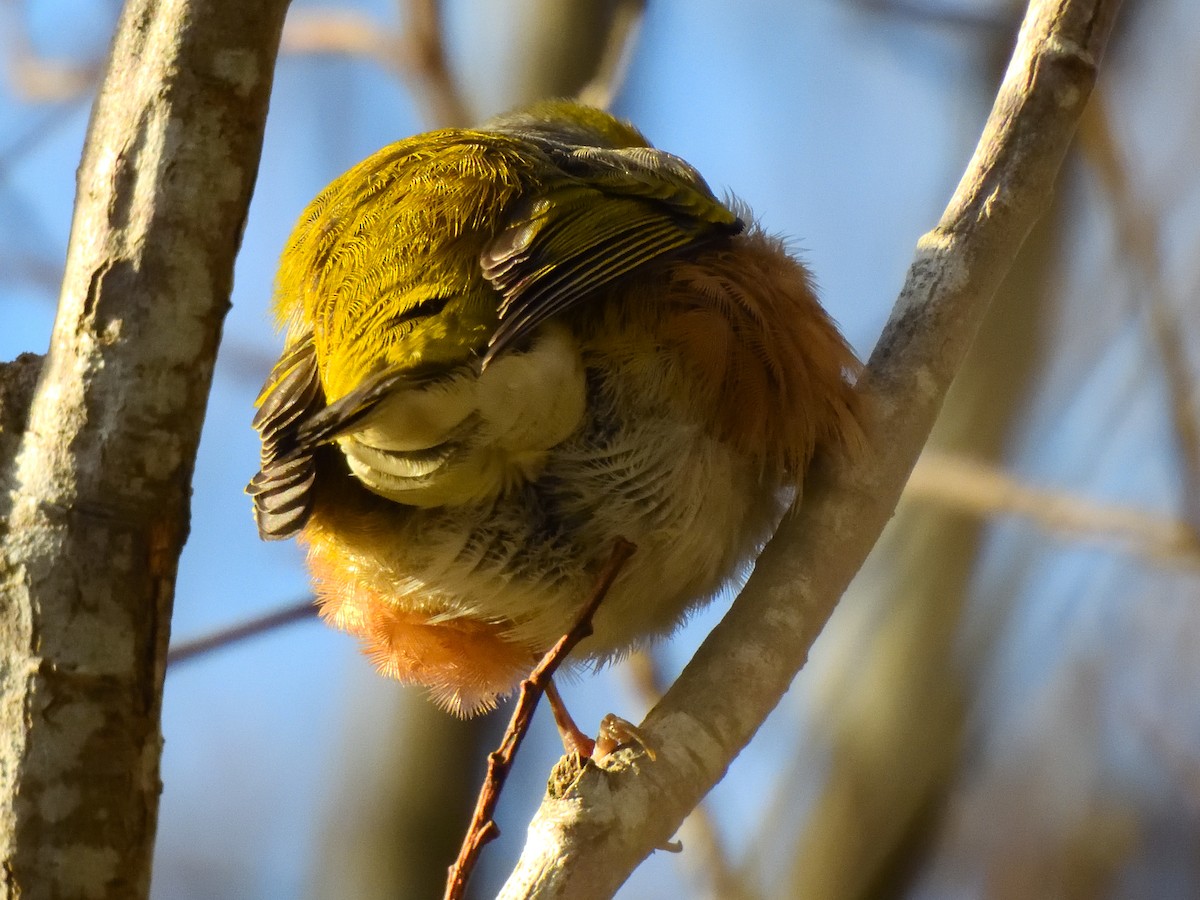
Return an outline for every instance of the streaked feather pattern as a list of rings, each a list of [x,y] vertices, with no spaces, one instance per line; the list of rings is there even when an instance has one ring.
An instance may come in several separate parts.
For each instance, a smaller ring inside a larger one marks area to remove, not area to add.
[[[427,685],[440,703],[465,715],[489,707],[567,627],[618,535],[639,547],[599,612],[581,656],[601,661],[675,627],[688,611],[742,575],[782,513],[817,447],[853,447],[858,439],[854,357],[812,293],[806,270],[739,211],[717,200],[695,168],[647,144],[632,127],[596,110],[555,102],[499,119],[473,131],[440,131],[400,141],[350,170],[315,199],[299,222],[281,260],[276,310],[288,331],[287,347],[263,388],[255,421],[263,439],[262,468],[249,487],[264,538],[300,535],[326,619],[357,636],[385,674]]]

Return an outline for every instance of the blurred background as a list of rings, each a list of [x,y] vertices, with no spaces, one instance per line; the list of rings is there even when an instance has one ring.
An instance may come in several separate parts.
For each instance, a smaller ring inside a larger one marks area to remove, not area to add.
[[[1200,166],[1200,17],[1192,0],[1129,1],[1050,212],[1034,231],[997,299],[891,526],[847,595],[785,701],[681,834],[683,854],[654,854],[619,896],[751,898],[1200,897]],[[251,403],[281,344],[268,312],[275,261],[296,216],[325,183],[379,147],[422,129],[477,120],[535,97],[588,91],[750,205],[769,229],[787,235],[816,274],[824,300],[862,356],[869,354],[900,286],[918,236],[935,224],[974,146],[1011,47],[1024,5],[1003,0],[651,0],[646,5],[608,0],[295,1],[285,34],[262,158],[195,475],[192,532],[182,560],[173,631],[177,643],[304,601],[308,587],[295,546],[259,543],[242,487],[258,466]],[[157,900],[437,897],[505,712],[466,724],[438,712],[419,693],[378,678],[348,638],[306,619],[173,666],[166,679],[162,805],[153,892]],[[0,5],[0,359],[46,349],[65,255],[77,162],[119,4],[114,0],[8,0]],[[587,728],[612,711],[636,722],[728,604],[725,597],[652,655],[564,685],[568,705]],[[485,851],[472,896],[493,896],[516,855],[561,745],[543,709],[497,815],[504,835]]]

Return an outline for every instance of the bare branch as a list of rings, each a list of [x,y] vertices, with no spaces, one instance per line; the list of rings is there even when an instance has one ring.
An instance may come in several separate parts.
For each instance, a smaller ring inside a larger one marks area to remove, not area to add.
[[[14,95],[27,103],[60,103],[78,98],[95,90],[104,71],[103,59],[90,59],[81,63],[73,59],[48,57],[38,53],[28,29],[27,16],[13,14],[10,28],[5,28],[6,60],[4,74]]]
[[[1165,518],[1132,508],[1095,503],[1069,493],[1028,486],[992,466],[976,461],[948,455],[926,453],[917,463],[905,491],[905,497],[942,503],[979,516],[1007,514],[1027,518],[1041,528],[1068,538],[1120,544],[1133,553],[1153,561],[1191,568],[1200,568],[1200,534],[1187,522]]]
[[[619,751],[605,769],[587,769],[571,787],[547,797],[530,827],[528,843],[500,897],[609,897],[653,848],[666,842],[687,813],[721,776],[789,686],[838,599],[886,524],[987,306],[1031,226],[1047,206],[1058,170],[1093,85],[1097,66],[1119,4],[1116,0],[1033,0],[1010,65],[974,157],[938,226],[921,239],[904,288],[859,386],[872,412],[866,427],[872,453],[863,461],[823,460],[810,472],[803,506],[785,521],[762,555],[745,590],[641,728],[659,751],[657,762],[633,768]]]
[[[177,560],[187,529],[189,487],[222,321],[229,304],[232,268],[255,177],[285,1],[248,3],[232,0],[130,0],[122,16],[79,171],[76,206],[58,317],[24,432],[11,464],[0,475],[0,703],[0,880],[6,896],[146,898],[159,792],[160,705]]]
[[[408,15],[403,73],[412,86],[416,98],[423,108],[425,120],[430,127],[463,127],[469,124],[470,116],[465,102],[450,70],[442,37],[442,13],[440,0],[403,0]]]
[[[547,652],[520,687],[520,693],[500,747],[489,755],[486,779],[481,789],[472,819],[457,859],[450,869],[445,894],[446,900],[461,900],[478,856],[484,845],[499,836],[499,829],[493,817],[501,792],[518,750],[529,728],[540,697],[549,687],[552,677],[570,652],[584,639],[593,633],[592,618],[625,564],[636,548],[628,541],[618,540],[597,579],[593,591],[581,608],[569,631]]]
[[[371,60],[396,74],[408,84],[416,101],[422,108],[427,125],[432,128],[466,126],[469,118],[464,101],[450,72],[441,35],[442,28],[441,9],[439,0],[401,0],[407,16],[406,29],[401,32],[365,12],[331,7],[296,11],[288,17],[282,44],[283,52],[301,54],[343,54]]]
[[[301,621],[317,618],[318,609],[314,597],[308,597],[301,601],[215,631],[201,637],[173,644],[169,650],[167,660],[168,666],[176,666],[212,652]]]
[[[372,60],[386,67],[394,68],[397,64],[401,40],[397,32],[380,21],[373,15],[355,9],[331,7],[298,9],[287,17],[281,43],[281,52],[300,55],[333,55],[356,56]]]
[[[579,91],[578,98],[581,102],[609,110],[626,77],[645,12],[646,0],[620,0],[613,13],[604,47],[596,66],[596,71],[589,82]]]
[[[99,61],[80,63],[73,60],[48,58],[37,55],[24,32],[18,32],[10,41],[7,79],[14,94],[27,103],[60,103],[72,100],[95,89],[104,71]]]

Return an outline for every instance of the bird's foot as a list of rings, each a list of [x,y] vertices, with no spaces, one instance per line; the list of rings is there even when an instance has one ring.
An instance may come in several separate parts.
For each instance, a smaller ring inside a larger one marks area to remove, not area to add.
[[[594,741],[577,726],[567,709],[552,680],[546,685],[545,692],[567,754],[575,754],[585,759],[590,758],[596,762],[600,762],[620,747],[635,744],[653,761],[656,757],[656,753],[643,732],[630,722],[613,714],[608,714],[602,719],[597,737]]]
[[[637,745],[652,762],[656,759],[656,752],[646,735],[637,727],[628,721],[613,714],[608,714],[601,721],[599,731],[595,741],[593,759],[599,761],[616,751],[620,746]]]

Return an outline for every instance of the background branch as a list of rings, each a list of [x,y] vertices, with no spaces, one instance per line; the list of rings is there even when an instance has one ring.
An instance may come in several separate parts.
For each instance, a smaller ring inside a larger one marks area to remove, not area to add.
[[[1184,489],[1184,514],[1195,530],[1200,528],[1200,398],[1188,359],[1186,342],[1189,335],[1186,318],[1179,313],[1177,299],[1171,296],[1164,279],[1160,247],[1162,240],[1155,218],[1138,202],[1128,175],[1128,167],[1122,158],[1103,102],[1094,102],[1081,121],[1080,144],[1098,176],[1098,181],[1110,195],[1114,221],[1119,233],[1119,249],[1128,259],[1144,293],[1149,327],[1160,356],[1170,400],[1171,415],[1180,456],[1180,466]]]
[[[606,39],[593,76],[578,92],[578,99],[584,103],[606,109],[610,109],[624,81],[633,57],[638,35],[645,13],[646,0],[619,0],[615,4]]]
[[[0,805],[0,884],[8,897],[146,897],[158,804],[161,694],[177,561],[187,531],[190,481],[223,316],[228,308],[233,264],[257,168],[274,63],[286,2],[130,0],[123,12],[79,171],[75,213],[56,328],[20,443],[0,477]]]
[[[546,798],[531,826],[527,846],[501,897],[609,897],[643,858],[668,840],[685,815],[714,784],[786,690],[837,601],[887,521],[989,301],[1030,228],[1049,202],[1054,180],[1087,99],[1118,5],[1114,0],[1035,0],[1030,6],[1009,68],[974,156],[937,228],[922,238],[903,290],[859,386],[873,412],[867,428],[872,453],[858,464],[828,460],[811,472],[803,506],[788,519],[764,552],[746,589],[642,727],[661,754],[653,766],[640,760],[635,770],[620,753],[608,769],[589,768],[571,789]]]
[[[288,17],[282,40],[282,52],[301,54],[335,54],[362,57],[393,71],[410,85],[414,98],[421,107],[428,128],[464,127],[470,124],[470,117],[449,66],[442,38],[442,9],[439,0],[401,0],[400,7],[405,21],[399,29],[366,12],[334,6],[297,11]]]
[[[936,502],[986,518],[1001,515],[1013,515],[1026,518],[1041,528],[1069,539],[1114,543],[1137,555],[1158,563],[1195,569],[1200,565],[1200,536],[1188,521],[1155,515],[1139,509],[1093,502],[1070,493],[1035,487],[1020,482],[996,467],[977,461],[951,455],[925,453],[917,464],[905,489],[905,497]]]
[[[167,664],[173,666],[187,662],[212,652],[302,621],[317,621],[318,609],[315,598],[311,596],[255,617],[243,620],[199,637],[172,643],[168,652]]]

